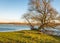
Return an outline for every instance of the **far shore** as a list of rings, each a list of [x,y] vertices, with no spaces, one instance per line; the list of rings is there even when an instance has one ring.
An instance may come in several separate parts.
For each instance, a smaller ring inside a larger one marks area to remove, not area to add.
[[[29,23],[25,23],[17,22],[0,22],[0,24],[7,24],[18,25],[29,25]],[[60,23],[54,23],[56,24],[52,23],[49,23],[49,25],[53,26],[54,25],[58,25],[56,26],[60,25]],[[39,27],[40,23],[30,23],[34,26],[34,25],[38,25]]]

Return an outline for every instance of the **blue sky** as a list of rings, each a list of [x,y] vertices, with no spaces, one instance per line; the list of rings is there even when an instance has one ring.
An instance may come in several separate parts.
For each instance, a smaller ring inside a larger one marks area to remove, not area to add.
[[[60,14],[60,0],[54,0],[52,3],[53,8],[55,8]]]
[[[28,6],[28,0],[0,0],[0,21],[12,22],[17,21],[22,21],[21,17],[22,15],[23,14],[27,12]],[[52,3],[52,5],[59,13],[60,11],[60,0],[56,1],[58,0],[54,0]]]

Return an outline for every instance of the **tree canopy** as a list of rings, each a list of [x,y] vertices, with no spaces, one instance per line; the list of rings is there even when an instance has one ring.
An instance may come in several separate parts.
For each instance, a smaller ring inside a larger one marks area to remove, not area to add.
[[[31,21],[40,23],[39,29],[44,29],[45,27],[51,27],[54,28],[56,26],[54,20],[57,20],[57,18],[60,18],[60,16],[57,16],[59,14],[56,10],[56,9],[54,9],[51,4],[52,0],[29,0],[29,4],[28,4],[29,5],[28,11],[29,11],[29,13],[27,13],[25,15],[27,19]],[[53,23],[53,25],[50,24]],[[54,22],[54,23],[53,22]]]

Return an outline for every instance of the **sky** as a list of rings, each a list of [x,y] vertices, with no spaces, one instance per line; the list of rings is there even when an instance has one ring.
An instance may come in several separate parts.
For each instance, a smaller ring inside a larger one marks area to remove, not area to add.
[[[28,0],[0,0],[0,22],[22,22],[23,21],[21,17],[22,17],[23,14],[27,12],[28,6]],[[60,0],[55,0],[52,2],[52,6],[59,12],[60,12]]]

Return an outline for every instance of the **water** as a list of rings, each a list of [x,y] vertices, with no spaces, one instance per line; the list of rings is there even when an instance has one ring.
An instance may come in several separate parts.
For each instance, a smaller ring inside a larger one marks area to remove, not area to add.
[[[15,31],[26,30],[30,30],[30,26],[24,25],[19,25],[7,24],[0,24],[0,32],[8,32]],[[47,30],[56,31],[54,32],[60,33],[60,28],[59,30],[60,26],[57,27],[59,28],[55,27],[58,29],[47,28]],[[36,29],[38,26],[35,26]]]
[[[54,28],[44,28],[47,30],[52,32],[47,32],[48,34],[51,33],[49,34],[60,36],[60,26],[58,26]]]
[[[30,30],[30,26],[24,25],[18,25],[6,24],[0,24],[0,32],[4,32],[11,31],[15,31],[26,30]]]

